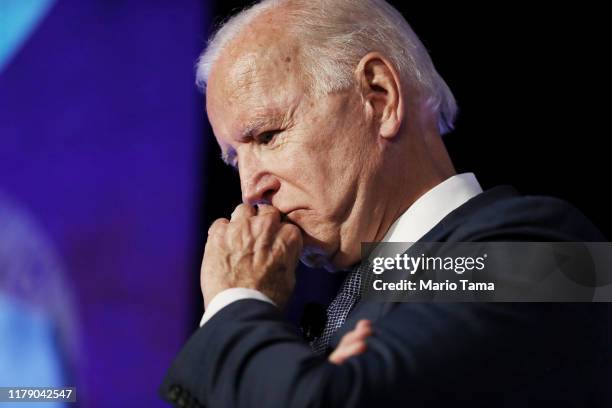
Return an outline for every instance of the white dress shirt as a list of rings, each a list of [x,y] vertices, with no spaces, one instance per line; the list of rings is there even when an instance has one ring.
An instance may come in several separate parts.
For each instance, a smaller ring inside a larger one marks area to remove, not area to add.
[[[473,173],[462,173],[451,177],[429,190],[415,201],[390,227],[382,242],[416,242],[451,212],[475,196],[481,193],[482,189]],[[231,303],[244,299],[256,299],[275,304],[270,298],[257,290],[245,288],[231,288],[218,293],[210,302],[200,322],[200,327],[220,310]]]

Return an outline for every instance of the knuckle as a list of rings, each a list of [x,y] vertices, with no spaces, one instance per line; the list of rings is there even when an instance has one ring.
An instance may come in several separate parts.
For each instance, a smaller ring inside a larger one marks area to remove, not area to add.
[[[249,204],[245,203],[240,203],[236,208],[237,211],[249,213],[252,211],[253,211],[253,207]]]
[[[275,228],[277,224],[276,220],[272,217],[268,215],[262,215],[255,217],[253,220],[253,226],[259,231],[267,231],[275,229]]]
[[[276,223],[274,224],[280,223],[280,213],[270,212],[266,212],[262,213],[259,213],[258,216],[259,217],[263,219],[269,220],[271,222]]]
[[[213,235],[218,233],[225,228],[228,222],[228,220],[223,218],[219,218],[213,222],[208,231],[208,235]]]
[[[238,216],[240,216],[249,215],[253,213],[253,208],[250,204],[242,203],[235,208],[231,215],[231,218],[234,219]]]
[[[278,224],[278,220],[271,214],[268,214],[262,217],[262,219],[263,225],[268,228],[271,228]]]
[[[257,205],[259,213],[260,212],[265,212],[274,213],[279,211],[272,205],[266,203],[262,203]]]

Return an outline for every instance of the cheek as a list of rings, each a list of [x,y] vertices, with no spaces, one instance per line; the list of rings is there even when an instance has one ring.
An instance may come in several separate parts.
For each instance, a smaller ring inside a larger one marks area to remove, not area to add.
[[[284,152],[280,152],[272,160],[276,161],[283,174],[286,181],[313,197],[325,196],[329,190],[330,183],[333,183],[336,176],[336,163],[328,148],[323,148],[323,143],[315,140],[311,142],[298,142],[292,143]]]
[[[303,145],[303,154],[293,163],[295,170],[293,176],[300,181],[301,187],[308,195],[312,208],[328,221],[334,221],[343,216],[346,208],[350,206],[351,192],[354,188],[359,175],[359,163],[353,146],[345,146],[335,143],[329,143],[329,139],[316,143]]]
[[[307,193],[313,209],[328,222],[341,220],[350,206],[353,194],[350,193],[356,189],[356,183],[360,176],[360,169],[363,165],[363,145],[364,130],[358,114],[350,111],[349,103],[336,103],[332,105],[319,106],[316,112],[310,112],[303,120],[291,139],[291,146],[287,151],[289,159],[285,164],[293,179],[299,183],[298,188]]]

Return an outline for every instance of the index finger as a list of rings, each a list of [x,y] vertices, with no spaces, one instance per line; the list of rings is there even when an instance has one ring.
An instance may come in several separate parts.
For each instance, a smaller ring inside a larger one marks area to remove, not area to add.
[[[280,222],[281,215],[279,210],[273,206],[268,204],[258,204],[257,207],[257,215],[264,215],[262,216],[271,215],[277,217]]]
[[[233,221],[244,218],[247,218],[255,215],[256,211],[254,207],[249,204],[239,204],[232,213],[230,219]]]

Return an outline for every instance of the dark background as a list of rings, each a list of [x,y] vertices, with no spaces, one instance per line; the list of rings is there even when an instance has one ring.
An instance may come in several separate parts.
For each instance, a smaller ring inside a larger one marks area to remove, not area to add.
[[[464,2],[444,3],[390,1],[403,14],[428,50],[438,71],[453,91],[459,107],[455,130],[443,138],[458,172],[474,172],[484,189],[503,184],[513,185],[523,194],[556,196],[571,202],[588,216],[609,239],[612,226],[608,212],[610,206],[607,137],[605,106],[609,84],[609,65],[602,51],[608,48],[605,39],[609,37],[609,30],[603,21],[604,12],[586,4],[536,8],[531,4],[468,5]],[[217,218],[227,217],[240,201],[239,176],[218,159],[220,153],[212,138],[204,170],[206,184],[202,208],[202,231]],[[326,290],[317,300],[329,301],[339,280],[319,271],[307,271],[303,268],[299,270],[297,294],[289,317],[297,319],[303,294],[309,287]],[[245,1],[219,1],[213,7],[213,29],[224,19],[250,3]],[[201,310],[201,299],[196,297],[196,310]]]

